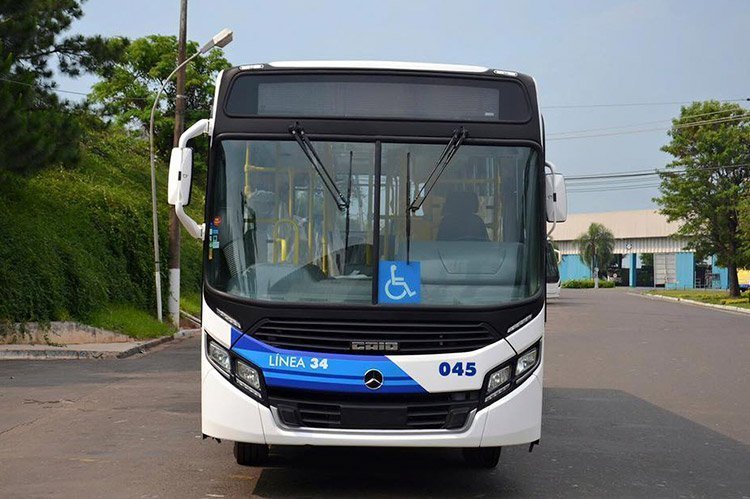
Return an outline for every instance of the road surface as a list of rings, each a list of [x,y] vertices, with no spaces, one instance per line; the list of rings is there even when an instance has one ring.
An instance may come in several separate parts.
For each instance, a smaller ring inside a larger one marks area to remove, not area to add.
[[[191,339],[160,347],[148,355],[122,360],[90,361],[9,361],[0,363],[0,497],[165,497],[414,496],[425,495],[498,496],[750,496],[750,317],[683,304],[650,300],[618,290],[563,290],[563,297],[550,307],[545,353],[545,399],[542,443],[531,453],[520,447],[504,449],[498,469],[484,472],[465,468],[457,451],[381,449],[305,449],[274,452],[270,466],[262,470],[236,466],[230,444],[200,439],[198,340]]]

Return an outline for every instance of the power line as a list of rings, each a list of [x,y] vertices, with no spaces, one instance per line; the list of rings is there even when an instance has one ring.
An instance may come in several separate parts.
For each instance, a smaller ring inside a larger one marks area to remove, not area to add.
[[[648,184],[641,184],[622,186],[595,187],[587,188],[581,188],[571,189],[567,192],[572,193],[597,192],[607,192],[625,190],[652,189],[658,188],[661,185],[657,183],[652,183]]]
[[[581,184],[571,185],[569,189],[591,189],[595,188],[616,187],[626,187],[646,185],[659,185],[661,182],[657,179],[637,179],[639,180],[628,182],[621,182],[601,183]]]
[[[568,187],[573,189],[582,188],[607,187],[612,186],[627,186],[657,183],[661,183],[661,179],[657,177],[617,179],[608,179],[586,180],[578,182],[566,183]]]
[[[59,89],[55,87],[45,87],[49,90],[58,93],[64,93],[77,95],[82,96],[88,96],[88,94],[86,93]],[[32,84],[16,80],[8,79],[9,78],[0,77],[0,81],[21,85],[28,87],[36,88],[39,86]]]
[[[629,125],[606,127],[587,129],[558,132],[552,132],[546,135],[548,136],[567,135],[582,133],[601,131],[632,128],[641,126],[662,123],[670,123],[671,120],[663,119],[665,120],[660,120],[638,123]],[[729,110],[723,110],[719,111],[698,114],[689,116],[689,118],[694,118],[730,112]],[[750,117],[750,112],[746,115]]]
[[[631,190],[652,189],[658,188],[660,184],[649,184],[626,186],[620,186],[601,188],[575,189],[571,189],[566,192],[573,194],[580,193],[595,193],[615,191]]]
[[[635,107],[658,106],[691,104],[697,101],[672,101],[670,102],[658,102],[624,103],[612,103],[590,104],[558,105],[542,106],[542,110],[551,109],[565,109],[588,108],[600,108],[623,107]],[[719,100],[719,102],[733,102],[750,101],[750,98],[738,98],[736,99],[727,99]]]
[[[566,177],[566,181],[594,180],[599,179],[609,179],[624,178],[641,177],[658,175],[660,170],[651,170],[649,171],[628,173],[612,174],[605,174],[597,175],[599,174],[590,175],[576,176]]]
[[[81,96],[88,97],[90,93],[69,90],[59,89],[61,88],[47,86],[47,87],[42,86],[40,87],[53,92],[57,93],[61,93]],[[38,88],[40,86],[17,80],[15,80],[3,77],[0,77],[0,81],[24,86],[34,88]],[[124,97],[123,100],[149,101],[149,98],[133,97]]]
[[[652,131],[664,131],[676,129],[680,129],[713,124],[726,123],[750,118],[750,113],[747,113],[740,116],[731,117],[713,120],[707,120],[690,123],[678,124],[666,129],[663,127],[638,129],[634,130],[625,130],[617,132],[594,134],[574,135],[563,137],[557,137],[547,138],[548,141],[554,141],[611,136],[623,135],[640,133]]]
[[[582,188],[604,187],[615,186],[623,186],[638,185],[646,183],[661,182],[658,178],[640,178],[636,179],[631,179],[611,181],[591,181],[580,183],[567,184],[570,189]]]
[[[683,169],[681,170],[675,169],[655,169],[651,170],[638,170],[626,172],[598,173],[576,176],[572,176],[566,177],[566,182],[571,181],[575,182],[580,181],[606,179],[628,178],[637,177],[656,176],[663,173],[670,174],[682,174],[687,171]],[[710,166],[702,166],[702,170],[713,170],[724,169],[743,168],[750,167],[750,163],[739,163],[741,164]]]
[[[577,193],[596,193],[618,191],[650,189],[655,189],[661,186],[661,181],[654,178],[643,178],[646,177],[653,177],[664,173],[678,175],[686,174],[686,170],[642,170],[644,171],[610,174],[590,175],[567,178],[566,183],[571,180],[567,192],[574,194]],[[713,167],[703,167],[708,170],[740,168],[745,168],[750,167],[750,163],[728,165]]]

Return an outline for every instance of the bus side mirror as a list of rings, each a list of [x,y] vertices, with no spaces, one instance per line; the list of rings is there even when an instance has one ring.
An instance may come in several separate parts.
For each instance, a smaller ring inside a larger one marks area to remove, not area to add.
[[[168,203],[174,206],[178,204],[185,206],[189,205],[191,196],[192,180],[193,152],[191,148],[183,148],[177,147],[172,149],[168,178]]]
[[[545,175],[546,187],[546,217],[548,222],[552,223],[556,223],[564,222],[567,217],[567,196],[564,175],[556,173],[549,173]]]

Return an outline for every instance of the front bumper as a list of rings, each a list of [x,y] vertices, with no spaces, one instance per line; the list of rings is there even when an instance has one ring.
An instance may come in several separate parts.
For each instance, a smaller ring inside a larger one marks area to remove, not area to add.
[[[542,365],[517,388],[491,405],[473,414],[461,430],[367,430],[286,428],[274,414],[274,410],[255,401],[235,387],[202,358],[202,433],[211,437],[243,442],[276,445],[427,447],[473,447],[514,445],[532,442],[540,439],[542,398]]]

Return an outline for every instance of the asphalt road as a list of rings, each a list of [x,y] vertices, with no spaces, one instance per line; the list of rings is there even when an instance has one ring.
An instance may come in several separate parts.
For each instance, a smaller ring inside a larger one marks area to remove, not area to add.
[[[98,497],[379,496],[670,496],[750,497],[750,316],[637,297],[620,290],[580,291],[563,289],[563,297],[550,307],[546,348],[544,424],[541,444],[530,454],[526,448],[504,448],[499,467],[491,472],[465,469],[457,450],[307,449],[276,452],[265,470],[236,466],[229,443],[200,440],[198,341],[183,340],[134,359],[99,361],[8,361],[0,363],[0,497]]]

